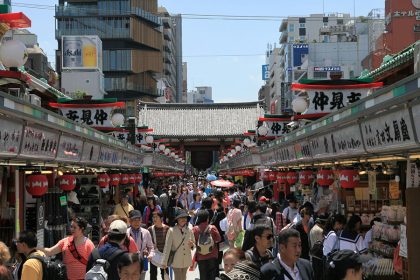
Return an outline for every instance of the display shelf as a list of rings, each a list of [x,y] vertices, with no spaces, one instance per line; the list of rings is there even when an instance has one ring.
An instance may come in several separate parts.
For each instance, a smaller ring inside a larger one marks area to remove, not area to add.
[[[386,244],[395,246],[395,247],[397,246],[399,241],[390,241],[378,238],[374,238],[374,240],[382,242]]]
[[[380,255],[386,258],[393,258],[393,254],[387,254],[379,250],[373,249],[369,249],[370,252]]]

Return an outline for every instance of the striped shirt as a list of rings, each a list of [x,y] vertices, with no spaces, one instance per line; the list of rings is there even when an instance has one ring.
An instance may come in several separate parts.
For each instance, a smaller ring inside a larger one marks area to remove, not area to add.
[[[161,253],[162,251],[163,253],[166,240],[166,236],[169,229],[169,226],[163,224],[162,227],[158,227],[154,226],[149,227],[148,229],[152,237],[153,244],[154,244]],[[156,241],[153,232],[153,227],[155,232],[156,237]]]

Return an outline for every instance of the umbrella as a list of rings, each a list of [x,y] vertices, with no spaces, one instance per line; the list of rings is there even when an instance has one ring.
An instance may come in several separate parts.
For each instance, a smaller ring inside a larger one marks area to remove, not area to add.
[[[211,185],[218,187],[226,187],[226,188],[234,186],[234,183],[229,181],[220,179],[221,180],[216,180],[211,182]]]
[[[208,174],[206,178],[208,182],[209,181],[213,181],[218,179],[217,178],[216,176],[212,174]]]

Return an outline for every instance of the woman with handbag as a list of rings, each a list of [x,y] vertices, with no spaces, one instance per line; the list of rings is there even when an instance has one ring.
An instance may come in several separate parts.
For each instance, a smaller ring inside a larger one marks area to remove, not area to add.
[[[165,280],[165,274],[169,275],[169,268],[163,269],[163,255],[165,244],[166,239],[169,228],[169,226],[165,225],[162,220],[164,215],[160,212],[153,212],[153,225],[150,227],[148,229],[152,237],[154,247],[148,257],[150,262],[150,280],[157,280],[157,268],[159,267],[161,272],[162,280]]]
[[[164,263],[163,268],[165,269],[170,266],[172,267],[175,275],[175,280],[186,280],[186,274],[188,269],[192,264],[192,257],[191,250],[194,249],[194,236],[192,230],[188,226],[188,222],[190,217],[185,209],[179,209],[175,218],[176,222],[175,226],[169,229],[166,239],[165,246],[163,254]]]
[[[241,248],[244,236],[243,223],[242,211],[240,209],[240,205],[241,201],[240,200],[235,198],[232,204],[233,208],[229,210],[228,214],[227,215],[228,226],[226,234],[229,241],[229,246],[230,248],[234,248],[236,247]],[[234,245],[239,245],[240,242],[240,246],[236,246]]]
[[[87,261],[89,256],[94,249],[94,245],[92,241],[88,238],[84,236],[84,231],[87,226],[87,220],[81,217],[76,217],[71,223],[71,231],[72,235],[61,240],[54,246],[50,248],[44,248],[38,249],[44,252],[47,257],[61,253],[63,254],[63,262],[67,269],[67,280],[79,280],[85,278]]]

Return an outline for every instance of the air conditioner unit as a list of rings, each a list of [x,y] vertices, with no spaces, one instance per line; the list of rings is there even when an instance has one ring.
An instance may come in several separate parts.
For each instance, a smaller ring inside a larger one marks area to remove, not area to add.
[[[41,106],[41,98],[38,96],[34,94],[29,94],[29,99],[30,103],[36,106],[42,107]]]

